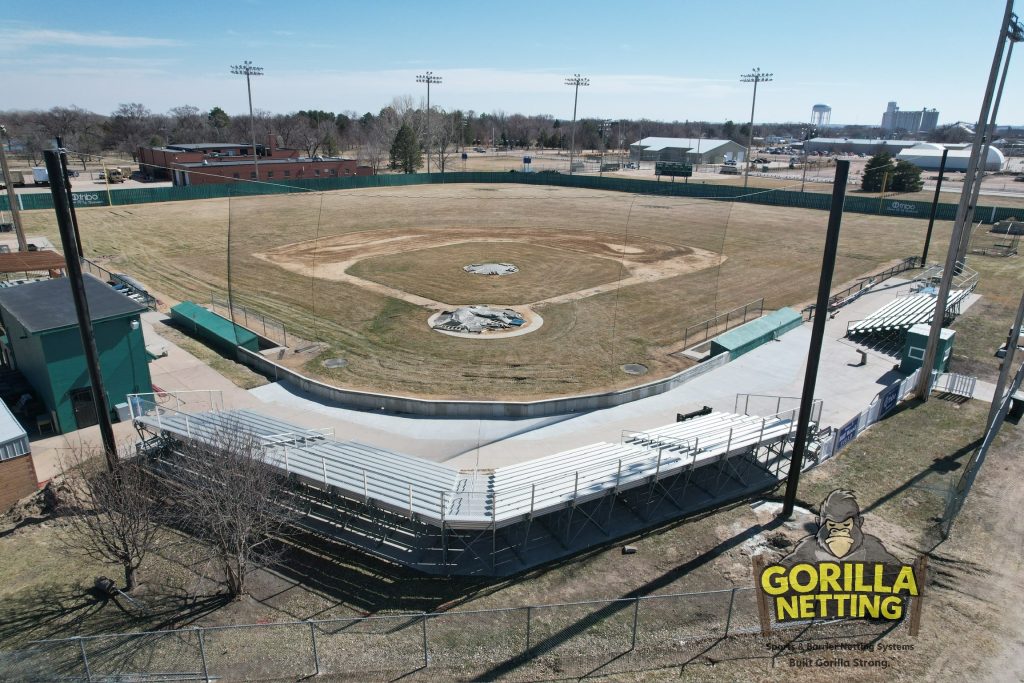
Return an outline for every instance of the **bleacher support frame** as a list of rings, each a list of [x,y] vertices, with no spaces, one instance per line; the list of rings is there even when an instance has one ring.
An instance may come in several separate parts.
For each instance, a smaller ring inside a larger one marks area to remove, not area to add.
[[[506,576],[598,547],[664,523],[713,508],[772,488],[786,477],[795,424],[795,410],[762,418],[721,413],[644,432],[624,432],[620,444],[602,443],[494,470],[463,471],[354,443],[333,441],[323,430],[302,430],[250,411],[216,411],[200,414],[177,413],[165,400],[161,406],[143,404],[141,397],[132,397],[133,417],[144,442],[140,451],[154,462],[176,468],[177,443],[206,439],[229,419],[247,420],[267,446],[264,459],[288,478],[301,514],[298,526],[373,555],[429,574],[472,576]],[[421,463],[427,478],[436,477],[434,490],[400,482],[403,458]],[[360,471],[346,459],[364,457],[383,458],[382,472]],[[689,430],[705,438],[678,438],[658,431]],[[330,459],[333,448],[343,460]],[[436,494],[436,504],[429,503],[430,491]]]

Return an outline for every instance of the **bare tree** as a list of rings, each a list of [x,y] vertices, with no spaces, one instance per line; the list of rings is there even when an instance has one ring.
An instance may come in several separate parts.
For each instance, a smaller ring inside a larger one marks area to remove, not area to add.
[[[176,484],[174,513],[183,527],[210,545],[219,564],[230,596],[237,599],[245,593],[247,577],[256,569],[273,564],[278,556],[273,540],[284,533],[296,516],[291,501],[291,493],[278,472],[264,461],[268,454],[257,437],[233,424],[215,430],[204,442],[192,441],[176,447],[170,479]]]
[[[108,471],[100,451],[74,450],[69,469],[72,514],[62,518],[63,532],[60,536],[62,542],[71,551],[99,561],[115,563],[122,567],[127,591],[134,589],[138,582],[137,572],[147,554],[156,548],[160,528],[158,506],[156,502],[157,488],[152,477],[139,457],[121,459],[118,468],[113,472]]]

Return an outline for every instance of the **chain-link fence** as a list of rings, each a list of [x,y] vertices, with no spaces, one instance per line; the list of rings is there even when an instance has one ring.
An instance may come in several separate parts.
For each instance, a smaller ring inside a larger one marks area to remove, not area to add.
[[[666,667],[694,661],[711,648],[726,645],[726,651],[764,655],[754,587],[715,591],[487,610],[405,614],[329,620],[184,629],[149,633],[108,635],[41,641],[15,653],[0,653],[0,676],[15,680],[264,680],[328,674],[339,680],[389,680],[406,676],[450,680],[532,680],[553,677],[573,677]],[[830,637],[818,627],[836,628],[834,624],[802,622],[783,626],[802,629],[801,637]],[[890,627],[883,624],[860,624],[856,633],[878,634]]]

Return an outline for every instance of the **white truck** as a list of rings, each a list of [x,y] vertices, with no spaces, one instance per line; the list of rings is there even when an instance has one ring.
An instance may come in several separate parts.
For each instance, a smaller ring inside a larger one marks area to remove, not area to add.
[[[38,186],[43,185],[49,185],[48,170],[44,167],[32,167],[32,173],[34,184]]]

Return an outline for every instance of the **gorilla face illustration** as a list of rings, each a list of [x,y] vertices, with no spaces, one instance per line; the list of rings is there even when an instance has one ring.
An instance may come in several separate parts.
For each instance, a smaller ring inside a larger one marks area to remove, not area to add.
[[[826,518],[819,529],[818,538],[821,545],[838,558],[842,558],[849,553],[854,546],[859,546],[862,539],[860,524],[852,517],[842,521],[836,521]]]

